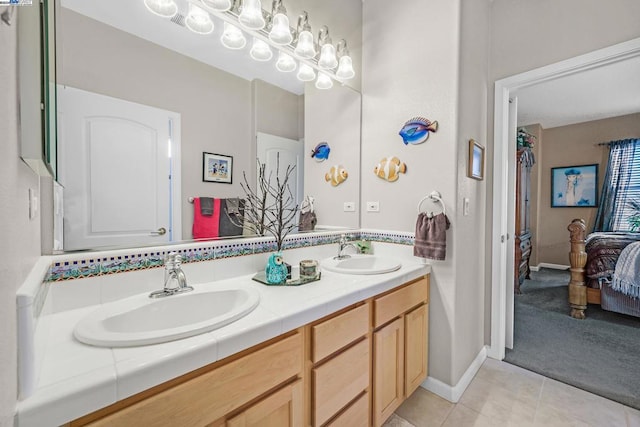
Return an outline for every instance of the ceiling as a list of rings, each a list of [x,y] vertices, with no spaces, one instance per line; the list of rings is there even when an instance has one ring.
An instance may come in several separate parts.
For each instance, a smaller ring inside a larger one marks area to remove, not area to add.
[[[518,126],[540,123],[543,128],[551,128],[640,112],[640,55],[618,62],[561,77],[518,90],[515,94],[518,100]]]

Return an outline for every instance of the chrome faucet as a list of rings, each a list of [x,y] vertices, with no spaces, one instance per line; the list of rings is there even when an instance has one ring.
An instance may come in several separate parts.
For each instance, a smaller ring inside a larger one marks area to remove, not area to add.
[[[165,264],[164,284],[163,288],[164,289],[152,292],[149,296],[151,298],[157,298],[169,296],[194,290],[194,288],[187,285],[186,277],[185,274],[181,268],[181,256],[175,252],[170,252],[165,258],[164,266]]]
[[[342,234],[339,243],[339,250],[338,254],[334,259],[340,260],[350,258],[350,255],[346,254],[342,254],[348,247],[352,247],[356,250],[356,254],[360,252],[359,248],[353,243],[348,241],[346,235]]]

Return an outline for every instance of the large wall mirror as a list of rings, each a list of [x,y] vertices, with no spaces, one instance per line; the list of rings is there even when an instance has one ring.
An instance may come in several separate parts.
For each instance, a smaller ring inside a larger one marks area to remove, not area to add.
[[[345,212],[345,202],[359,203],[361,97],[358,76],[344,85],[336,82],[330,90],[317,89],[313,82],[301,83],[295,74],[276,71],[277,52],[271,61],[258,62],[250,58],[251,37],[244,49],[230,50],[220,44],[224,23],[214,19],[214,31],[204,36],[188,31],[183,22],[191,1],[176,0],[180,13],[170,20],[149,13],[143,0],[56,0],[56,45],[58,129],[58,181],[64,188],[64,251],[154,245],[193,239],[194,197],[209,197],[226,200],[245,196],[241,183],[256,184],[256,158],[264,158],[270,147],[298,147],[297,185],[299,198],[312,195],[320,229],[359,228],[359,212]],[[341,1],[285,0],[292,27],[299,12],[307,11],[314,35],[322,25],[327,25],[335,42],[346,38],[357,74],[360,70],[362,1],[358,0]],[[222,179],[204,179],[207,158],[218,159],[231,169]],[[315,146],[324,141],[331,147],[329,159],[320,163],[310,155]],[[334,166],[348,171],[348,179],[335,187],[327,177]]]

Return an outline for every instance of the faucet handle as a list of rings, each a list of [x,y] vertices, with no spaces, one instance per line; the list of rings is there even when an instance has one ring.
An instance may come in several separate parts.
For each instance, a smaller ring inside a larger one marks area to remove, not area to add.
[[[180,267],[182,259],[181,255],[174,251],[171,252],[165,256],[164,265],[165,263],[165,268],[170,269],[176,268]]]

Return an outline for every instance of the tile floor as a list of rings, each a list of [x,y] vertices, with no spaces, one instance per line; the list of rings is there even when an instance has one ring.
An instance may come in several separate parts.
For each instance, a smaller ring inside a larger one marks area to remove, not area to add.
[[[640,411],[509,364],[491,359],[487,359],[457,404],[451,403],[421,388],[417,389],[386,423],[383,427],[490,427],[511,426],[515,427],[546,426],[640,427]]]

